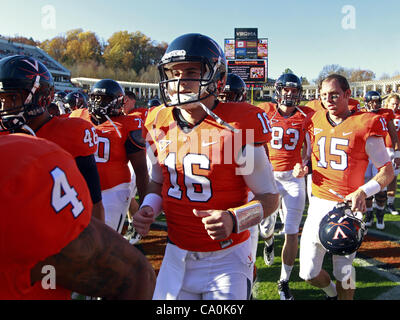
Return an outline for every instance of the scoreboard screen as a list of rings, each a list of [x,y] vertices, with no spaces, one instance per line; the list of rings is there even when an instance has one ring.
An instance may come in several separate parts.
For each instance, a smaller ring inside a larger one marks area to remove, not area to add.
[[[225,55],[227,60],[242,59],[268,59],[268,39],[262,38],[263,39],[251,40],[242,40],[228,39],[224,39],[224,49]]]
[[[228,73],[232,73],[237,75],[241,77],[246,84],[251,84],[249,83],[257,84],[261,84],[266,82],[267,74],[266,64],[266,60],[228,60]]]

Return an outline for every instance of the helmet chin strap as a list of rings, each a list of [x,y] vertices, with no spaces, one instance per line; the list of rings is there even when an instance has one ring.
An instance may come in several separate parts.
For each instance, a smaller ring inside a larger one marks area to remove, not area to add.
[[[235,133],[238,133],[239,131],[239,130],[233,127],[228,123],[223,120],[219,117],[212,111],[201,102],[199,101],[198,103],[207,114],[213,118],[221,125],[226,127],[230,130]]]
[[[24,124],[21,128],[27,131],[32,135],[36,137],[36,134],[35,133],[28,125]]]
[[[122,136],[120,132],[117,127],[111,119],[106,113],[105,115],[106,119],[111,123],[116,130],[119,137],[122,139]]]

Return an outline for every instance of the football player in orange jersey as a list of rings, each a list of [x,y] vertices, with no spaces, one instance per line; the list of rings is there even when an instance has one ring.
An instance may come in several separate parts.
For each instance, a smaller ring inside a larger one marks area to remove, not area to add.
[[[301,81],[295,74],[283,74],[275,81],[276,97],[277,105],[272,103],[263,103],[258,106],[266,112],[269,119],[272,130],[272,138],[268,145],[269,154],[270,160],[274,170],[274,176],[281,198],[282,207],[281,211],[281,219],[284,224],[283,232],[285,235],[285,241],[282,250],[282,257],[281,274],[278,283],[278,290],[281,300],[293,300],[294,298],[290,291],[289,284],[290,275],[294,265],[298,250],[298,233],[305,205],[306,190],[304,178],[296,178],[291,174],[296,163],[303,163],[302,154],[302,149],[307,148],[306,137],[302,127],[305,119],[314,113],[313,109],[303,106],[299,106],[302,95],[302,86]],[[267,265],[271,265],[273,261],[273,237],[265,240],[264,255],[264,259]],[[262,230],[263,223],[259,227]]]
[[[144,132],[148,145],[148,156],[156,155],[152,162],[151,179],[149,191],[133,220],[134,226],[141,235],[145,236],[156,216],[163,208],[168,226],[168,242],[156,284],[154,299],[248,299],[251,289],[253,273],[253,264],[249,228],[276,210],[279,198],[273,178],[270,164],[264,148],[269,132],[262,110],[245,103],[222,103],[216,99],[225,86],[227,69],[225,57],[222,50],[214,40],[201,34],[185,34],[172,41],[159,64],[161,93],[164,104],[149,111],[146,120]],[[255,199],[249,203],[247,198],[249,189],[255,194]]]
[[[323,260],[327,250],[322,245],[319,239],[319,229],[320,223],[324,216],[335,207],[338,202],[343,202],[343,198],[351,202],[351,209],[355,212],[365,212],[366,208],[365,199],[378,192],[389,184],[394,176],[393,166],[386,151],[384,140],[387,130],[385,123],[380,116],[370,113],[349,111],[348,102],[351,92],[347,79],[342,76],[333,74],[322,81],[321,92],[321,98],[326,112],[316,112],[306,123],[305,128],[310,134],[312,145],[312,195],[305,224],[302,233],[300,245],[300,277],[312,285],[322,289],[330,299],[353,299],[355,286],[349,279],[354,279],[352,262],[357,252],[347,255],[332,255],[333,274],[336,279],[336,285],[332,282],[329,274],[322,267]],[[364,176],[369,158],[379,170],[372,180],[364,184]],[[304,176],[308,169],[300,163],[294,167],[294,176]],[[338,234],[336,238],[342,237],[346,241],[342,234]]]
[[[386,123],[388,129],[388,133],[385,138],[385,145],[389,152],[390,147],[393,151],[388,154],[393,160],[393,164],[395,169],[399,168],[400,162],[400,145],[397,131],[394,123],[395,115],[391,109],[381,108],[382,100],[378,91],[368,91],[364,98],[364,111],[379,114]],[[366,203],[367,207],[365,226],[371,227],[374,221],[373,206],[373,201],[375,198],[376,212],[376,228],[382,230],[385,228],[384,220],[385,208],[387,200],[387,191],[385,187],[382,191],[367,199]],[[370,161],[365,174],[365,181],[369,180],[376,174],[377,170],[371,161]]]
[[[2,188],[0,199],[2,205],[0,231],[3,243],[0,247],[0,300],[70,300],[72,290],[83,294],[114,299],[151,299],[155,283],[155,273],[147,259],[136,249],[128,244],[121,236],[97,219],[92,218],[92,203],[90,193],[73,157],[59,146],[47,140],[23,134],[14,134],[0,137],[0,181]]]
[[[54,84],[52,76],[46,67],[40,62],[30,57],[16,55],[4,58],[0,62],[0,98],[1,102],[0,117],[0,130],[11,132],[21,132],[34,135],[55,142],[73,155],[79,168],[89,187],[94,205],[94,216],[104,222],[104,214],[98,173],[94,155],[97,149],[97,135],[93,126],[87,121],[80,119],[71,119],[51,116],[47,109],[53,99],[54,89]]]
[[[397,93],[392,93],[386,98],[385,103],[385,108],[393,110],[395,118],[393,121],[396,129],[397,134],[400,140],[400,112],[399,108],[400,104],[400,97]],[[394,204],[395,196],[397,188],[397,177],[400,172],[400,168],[398,166],[395,170],[395,177],[392,182],[388,185],[387,190],[387,198],[388,196],[387,204],[387,208],[392,215],[398,215],[399,213],[395,208]],[[389,148],[389,153],[391,157],[393,162],[394,159],[394,149],[390,137],[386,135],[386,140],[385,140],[387,148]],[[395,166],[394,162],[393,165]]]
[[[92,122],[95,126],[99,141],[99,146],[95,156],[100,177],[100,181],[104,207],[106,224],[121,233],[132,197],[131,182],[131,174],[128,165],[130,161],[136,176],[136,185],[141,202],[146,192],[146,187],[149,181],[144,146],[141,129],[141,121],[136,121],[135,117],[123,114],[122,109],[124,98],[124,91],[118,82],[110,79],[103,79],[96,83],[91,90],[88,109],[78,109],[72,112],[70,117],[81,117]]]

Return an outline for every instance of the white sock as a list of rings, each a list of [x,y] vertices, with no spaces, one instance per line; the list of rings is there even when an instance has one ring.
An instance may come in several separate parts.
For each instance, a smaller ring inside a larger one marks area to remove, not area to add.
[[[287,264],[282,263],[281,270],[280,280],[287,281],[289,281],[290,276],[293,268],[293,266],[285,265]]]
[[[392,196],[388,196],[387,200],[387,204],[393,204],[395,199],[396,198]]]
[[[380,206],[376,205],[376,209],[380,210],[384,210],[385,206]]]
[[[336,286],[334,282],[332,280],[329,285],[326,287],[321,289],[330,297],[334,297],[337,296]]]

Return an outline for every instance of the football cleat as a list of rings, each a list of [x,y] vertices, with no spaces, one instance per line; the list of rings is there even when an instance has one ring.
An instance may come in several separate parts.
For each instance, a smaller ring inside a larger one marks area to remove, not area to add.
[[[372,227],[374,220],[374,216],[373,211],[367,211],[365,214],[365,226],[368,227]]]
[[[264,259],[264,261],[267,266],[271,266],[274,262],[274,238],[272,238],[272,244],[270,245],[267,244],[267,241],[265,241],[264,249],[263,253]]]
[[[377,219],[376,224],[376,228],[380,230],[383,230],[385,228],[384,219],[384,211],[382,210],[377,209],[376,212],[376,217]]]
[[[391,203],[387,205],[387,210],[393,215],[398,215],[399,213],[395,208],[393,203]]]
[[[142,238],[140,234],[136,232],[135,228],[133,227],[131,223],[130,222],[127,230],[124,236],[124,237],[129,243],[133,245],[139,242]]]
[[[290,290],[289,285],[289,281],[279,280],[278,283],[278,292],[280,296],[280,300],[294,300],[294,298]]]

